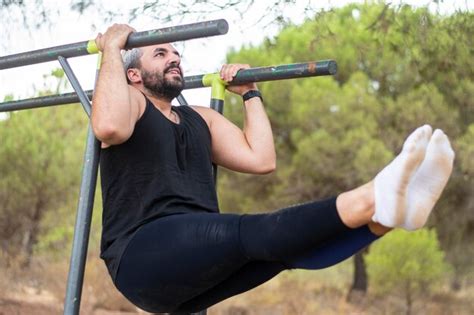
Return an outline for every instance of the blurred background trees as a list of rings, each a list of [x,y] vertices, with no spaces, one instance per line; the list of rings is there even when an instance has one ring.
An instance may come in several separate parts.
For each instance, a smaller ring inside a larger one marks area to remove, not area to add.
[[[369,250],[369,260],[365,261],[361,253],[354,261],[360,277],[371,287],[380,288],[376,266],[390,253],[389,262],[399,261],[409,252],[423,251],[427,263],[407,266],[414,277],[426,267],[438,268],[419,279],[448,278],[452,289],[459,290],[474,281],[474,81],[473,37],[474,21],[472,12],[458,11],[450,15],[440,15],[427,9],[378,3],[352,4],[340,8],[316,12],[307,9],[308,19],[300,25],[293,25],[280,14],[273,15],[283,26],[277,37],[266,38],[261,44],[228,51],[228,62],[248,63],[254,67],[334,58],[338,64],[337,76],[259,83],[274,131],[278,157],[278,168],[274,174],[258,177],[233,173],[220,169],[218,191],[223,212],[254,212],[267,211],[307,200],[324,198],[352,188],[369,180],[400,151],[405,136],[416,127],[426,123],[444,130],[450,138],[456,154],[453,174],[429,221],[430,232],[392,233]],[[87,120],[79,105],[11,113],[0,121],[0,252],[2,268],[16,256],[21,256],[26,266],[35,248],[37,256],[68,257],[77,200]],[[242,123],[241,99],[227,94],[225,115],[238,124]],[[100,235],[100,199],[96,199],[96,206],[90,251],[96,251]],[[26,9],[24,2],[3,1],[0,13],[13,6]],[[94,5],[94,1],[79,1],[75,8],[81,12]],[[136,7],[135,14],[153,13],[154,5]],[[395,276],[393,281],[401,285],[406,278]],[[62,87],[61,74],[56,73],[58,85]],[[234,6],[253,5],[252,0]],[[198,10],[200,6],[188,6],[187,10]],[[56,93],[56,88],[38,94]],[[356,286],[352,289],[364,291],[368,288]],[[278,1],[281,6],[292,1]]]
[[[321,12],[301,25],[287,25],[276,38],[270,38],[260,45],[230,52],[228,56],[229,62],[243,62],[258,66],[326,59],[334,59],[339,63],[337,76],[264,83],[260,85],[274,130],[278,151],[278,170],[274,175],[257,180],[246,175],[235,176],[224,173],[220,182],[221,204],[231,211],[266,210],[306,200],[326,197],[357,186],[372,178],[399,151],[406,135],[418,126],[427,123],[444,130],[449,136],[457,155],[453,175],[429,222],[436,230],[448,260],[454,267],[453,287],[459,287],[459,282],[472,276],[474,251],[472,244],[474,237],[473,137],[474,107],[472,40],[474,21],[472,13],[460,12],[447,16],[432,14],[425,8],[414,9],[408,5],[394,7],[382,3],[361,5],[355,4],[328,12]],[[241,107],[226,105],[226,115],[240,124]],[[241,100],[229,94],[227,103],[236,104]]]
[[[433,289],[438,289],[449,274],[450,270],[448,265],[444,260],[444,253],[440,248],[435,230],[422,229],[414,232],[409,232],[402,230],[397,230],[388,234],[382,239],[371,246],[370,251],[367,257],[368,270],[372,286],[372,292],[378,296],[382,296],[388,293],[394,293],[400,296],[405,300],[406,306],[406,315],[417,314],[417,301],[420,297],[429,296]]]

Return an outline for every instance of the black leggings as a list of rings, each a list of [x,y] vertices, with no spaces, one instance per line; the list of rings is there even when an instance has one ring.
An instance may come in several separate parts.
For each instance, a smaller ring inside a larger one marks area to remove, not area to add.
[[[284,270],[293,268],[320,269],[334,264],[352,255],[377,238],[366,226],[358,229],[350,229],[343,224],[336,211],[335,197],[327,200],[299,205],[266,214],[243,215],[202,213],[173,215],[161,218],[142,226],[129,243],[121,259],[116,279],[116,286],[131,302],[148,312],[197,312],[227,298],[251,289],[269,280]]]

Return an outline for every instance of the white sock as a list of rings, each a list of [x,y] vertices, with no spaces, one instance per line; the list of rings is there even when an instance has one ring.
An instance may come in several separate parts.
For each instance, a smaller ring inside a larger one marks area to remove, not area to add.
[[[449,178],[453,168],[454,152],[446,135],[440,129],[436,129],[431,138],[426,153],[425,158],[418,169],[408,187],[407,213],[402,227],[408,230],[416,230],[424,226],[435,204],[439,198]]]
[[[375,177],[374,181],[375,201],[375,213],[372,218],[373,221],[381,224],[387,227],[395,227],[404,224],[407,202],[407,189],[411,178],[425,157],[425,153],[432,131],[428,124],[418,128],[408,136],[403,146],[401,153]]]

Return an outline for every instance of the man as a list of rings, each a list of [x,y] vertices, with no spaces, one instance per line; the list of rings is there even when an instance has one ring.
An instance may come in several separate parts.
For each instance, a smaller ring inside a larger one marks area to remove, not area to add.
[[[102,142],[101,169],[104,209],[101,254],[118,289],[133,303],[149,312],[195,312],[263,283],[284,270],[294,268],[314,269],[327,267],[346,258],[395,227],[413,230],[424,226],[451,173],[454,155],[448,139],[441,130],[432,131],[429,125],[419,127],[406,139],[401,153],[369,183],[329,199],[294,206],[268,214],[248,215],[219,214],[217,199],[212,176],[212,162],[235,171],[257,174],[269,173],[275,169],[276,158],[271,127],[256,85],[252,83],[227,87],[229,91],[243,96],[245,124],[242,131],[218,113],[206,107],[172,106],[171,102],[183,89],[183,77],[179,53],[169,43],[127,51],[123,63],[121,52],[128,36],[134,30],[126,25],[113,25],[104,35],[99,34],[96,41],[103,54],[102,64],[93,101],[92,125],[96,136]],[[231,81],[238,71],[249,65],[224,65],[220,73],[222,80]]]

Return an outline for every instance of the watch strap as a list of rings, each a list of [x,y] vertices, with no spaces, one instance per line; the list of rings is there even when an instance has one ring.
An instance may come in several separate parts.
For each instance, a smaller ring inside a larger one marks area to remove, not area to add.
[[[254,97],[259,97],[263,103],[263,99],[261,94],[260,91],[256,90],[251,90],[242,95],[242,97],[244,102]]]

